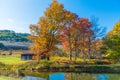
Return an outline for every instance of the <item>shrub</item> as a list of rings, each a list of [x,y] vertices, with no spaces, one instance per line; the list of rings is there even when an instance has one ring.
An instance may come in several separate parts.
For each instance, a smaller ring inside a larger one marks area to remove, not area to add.
[[[111,64],[111,62],[107,61],[95,61],[95,64]]]
[[[106,56],[107,58],[114,59],[118,59],[120,55],[120,53],[118,53],[115,51],[109,49],[108,51],[107,49]]]
[[[46,60],[41,60],[40,62],[41,66],[39,67],[50,67],[50,62]]]

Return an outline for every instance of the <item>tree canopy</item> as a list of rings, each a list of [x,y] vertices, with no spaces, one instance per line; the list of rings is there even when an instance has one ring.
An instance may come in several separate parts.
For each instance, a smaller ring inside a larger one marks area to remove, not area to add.
[[[30,27],[31,32],[31,36],[29,36],[29,38],[33,43],[33,45],[29,47],[31,51],[37,55],[33,58],[40,60],[38,59],[45,58],[49,60],[50,55],[52,55],[52,51],[56,50],[57,46],[55,46],[59,43],[62,43],[62,49],[66,51],[69,55],[69,58],[71,61],[73,56],[74,58],[75,61],[78,57],[89,58],[89,60],[94,53],[96,54],[100,53],[100,47],[103,45],[99,45],[97,44],[102,44],[102,41],[97,39],[97,37],[103,36],[101,35],[104,34],[104,29],[100,28],[102,27],[96,27],[99,26],[95,24],[97,24],[93,19],[93,22],[92,22],[87,18],[81,18],[76,14],[69,11],[65,9],[64,10],[64,5],[59,3],[58,2],[57,0],[53,0],[52,4],[48,7],[44,13],[44,15],[42,16],[37,24],[31,24]],[[96,32],[98,32],[100,33],[96,35]],[[93,45],[95,48],[92,49]]]
[[[107,33],[107,36],[104,41],[105,44],[107,49],[106,52],[108,57],[111,58],[119,58],[120,56],[120,22],[117,22],[114,26],[112,30]]]

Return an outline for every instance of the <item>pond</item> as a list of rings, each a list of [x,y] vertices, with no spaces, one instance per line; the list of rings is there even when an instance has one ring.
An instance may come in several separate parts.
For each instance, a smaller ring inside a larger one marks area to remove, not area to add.
[[[41,73],[36,73],[33,75],[25,75],[24,78],[28,80],[120,80],[120,74],[110,74],[104,73],[105,74],[97,73],[93,74],[95,73],[65,73],[61,72],[57,73],[59,72],[55,73],[43,72]]]

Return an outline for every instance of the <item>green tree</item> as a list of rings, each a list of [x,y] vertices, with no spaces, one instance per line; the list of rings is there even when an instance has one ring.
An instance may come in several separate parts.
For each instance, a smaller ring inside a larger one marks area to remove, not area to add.
[[[5,47],[3,43],[0,43],[0,49],[4,49]]]
[[[105,38],[104,42],[106,45],[106,47],[107,51],[106,49],[107,57],[114,58],[120,58],[120,22],[117,22],[113,28],[112,30],[107,33],[107,37]]]

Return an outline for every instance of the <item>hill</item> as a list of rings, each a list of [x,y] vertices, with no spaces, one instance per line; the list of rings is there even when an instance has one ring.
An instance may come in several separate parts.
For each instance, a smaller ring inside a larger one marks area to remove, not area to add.
[[[0,30],[0,41],[4,41],[17,42],[29,42],[31,41],[26,38],[31,34],[25,33],[16,33],[15,31],[11,30]]]

